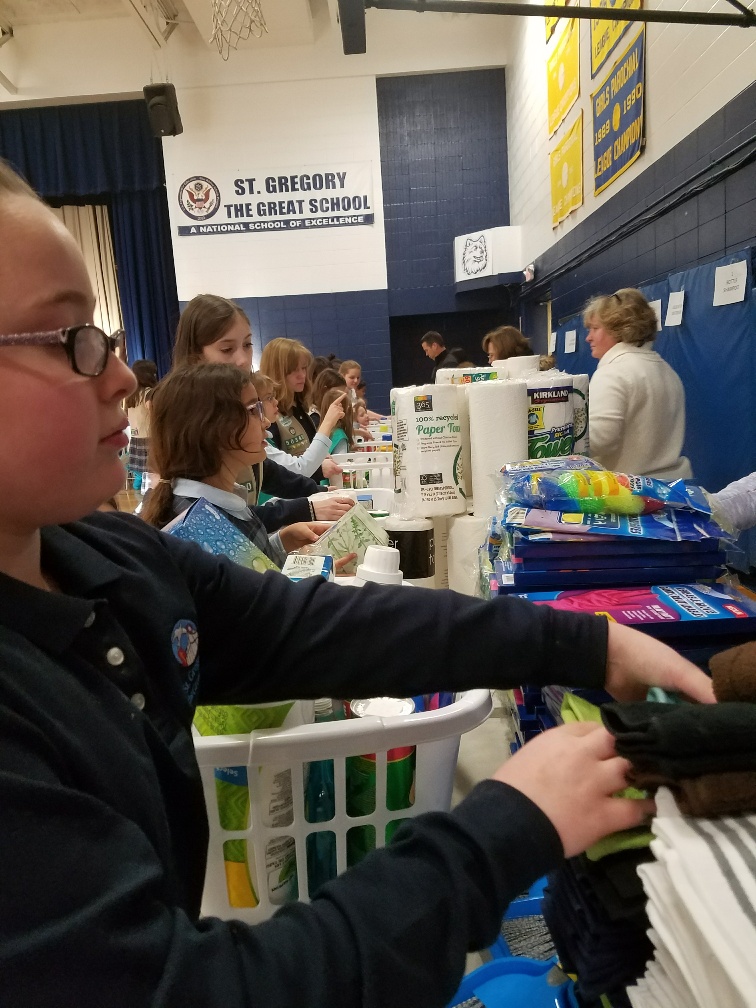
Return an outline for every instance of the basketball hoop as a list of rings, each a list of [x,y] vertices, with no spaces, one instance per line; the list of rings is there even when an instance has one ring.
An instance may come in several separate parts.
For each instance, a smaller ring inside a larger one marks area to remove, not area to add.
[[[261,7],[261,0],[212,0],[213,12],[213,31],[210,41],[215,43],[222,58],[228,60],[231,48],[237,49],[240,42],[247,40],[251,36],[259,38],[268,31]]]

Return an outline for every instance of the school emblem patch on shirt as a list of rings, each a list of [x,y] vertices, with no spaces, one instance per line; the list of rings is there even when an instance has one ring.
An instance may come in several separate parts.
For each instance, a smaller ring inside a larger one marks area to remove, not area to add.
[[[175,658],[184,668],[188,668],[195,662],[198,651],[198,631],[196,625],[188,620],[179,620],[173,628],[171,638],[172,651]]]

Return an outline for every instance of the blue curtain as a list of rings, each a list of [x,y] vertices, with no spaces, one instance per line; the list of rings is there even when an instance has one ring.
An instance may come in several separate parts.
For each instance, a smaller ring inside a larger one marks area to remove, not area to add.
[[[160,375],[170,366],[172,338],[179,312],[173,263],[160,141],[151,135],[145,102],[141,100],[8,110],[0,112],[0,152],[46,200],[101,203],[110,205],[117,270],[129,359],[149,358],[156,361]]]

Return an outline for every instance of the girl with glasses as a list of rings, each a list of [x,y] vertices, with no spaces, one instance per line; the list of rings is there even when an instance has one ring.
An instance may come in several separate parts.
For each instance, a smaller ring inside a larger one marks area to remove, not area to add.
[[[312,518],[318,520],[337,520],[353,503],[345,498],[323,497],[318,480],[341,471],[336,464],[327,459],[329,438],[324,435],[313,439],[313,443],[291,464],[291,457],[270,442],[258,477],[251,471],[240,474],[240,482],[246,489],[249,503],[254,506],[259,492],[266,501],[276,497],[280,503],[267,506],[261,517],[270,532],[283,524]],[[232,363],[248,376],[252,366],[252,336],[249,320],[239,305],[228,299],[213,294],[199,294],[189,302],[182,313],[178,323],[173,358],[174,367],[201,363]]]
[[[200,917],[209,838],[202,786],[190,727],[196,704],[267,703],[295,697],[409,695],[451,689],[552,682],[555,674],[574,685],[601,685],[630,697],[654,684],[713,700],[705,674],[654,640],[602,618],[557,612],[508,597],[486,602],[447,592],[377,586],[354,589],[311,578],[296,584],[276,573],[258,574],[152,528],[134,516],[93,511],[122,486],[126,420],[120,403],[135,390],[135,378],[104,342],[99,359],[72,359],[62,341],[15,339],[80,327],[93,319],[94,297],[84,262],[72,236],[9,168],[0,164],[0,851],[0,1002],[29,1008],[172,1008],[176,1006],[313,1008],[391,1005],[437,1008],[447,1003],[462,975],[467,949],[488,947],[497,935],[505,906],[535,879],[607,833],[642,823],[652,804],[611,797],[623,785],[627,762],[616,757],[611,736],[598,726],[562,726],[529,743],[450,812],[420,816],[403,824],[390,843],[319,890],[310,904],[292,903],[260,926]],[[256,452],[264,434],[250,392],[251,420],[244,419],[240,386],[231,449]],[[359,666],[342,657],[360,652]]]
[[[160,529],[202,497],[219,508],[268,558],[281,568],[287,553],[315,540],[328,527],[321,523],[297,523],[283,527],[269,536],[255,509],[250,509],[243,501],[237,479],[240,472],[264,459],[267,421],[251,377],[232,365],[216,364],[200,364],[173,370],[157,387],[152,398],[151,454],[153,466],[162,476],[142,509],[141,518]]]

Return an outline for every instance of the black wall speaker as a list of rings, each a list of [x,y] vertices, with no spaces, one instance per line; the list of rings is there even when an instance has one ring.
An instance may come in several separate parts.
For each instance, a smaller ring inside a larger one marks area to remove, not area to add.
[[[184,132],[178,108],[175,88],[173,84],[167,83],[145,85],[143,92],[147,107],[151,131],[155,137],[171,136],[180,134]]]

